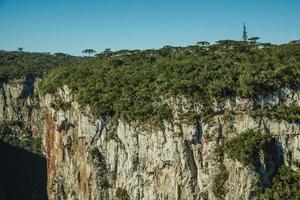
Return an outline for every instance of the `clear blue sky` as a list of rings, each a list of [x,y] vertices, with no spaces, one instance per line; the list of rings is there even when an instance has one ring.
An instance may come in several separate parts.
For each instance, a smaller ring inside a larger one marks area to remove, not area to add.
[[[62,52],[79,55],[81,50],[87,48],[92,48],[98,51],[107,48],[115,50],[122,49],[134,49],[157,48],[167,45],[189,45],[201,40],[212,42],[222,39],[241,39],[242,23],[246,22],[250,36],[260,36],[262,41],[278,43],[283,43],[296,39],[300,39],[300,0],[179,0],[0,0],[0,49],[15,50],[19,47],[23,47],[27,51]]]

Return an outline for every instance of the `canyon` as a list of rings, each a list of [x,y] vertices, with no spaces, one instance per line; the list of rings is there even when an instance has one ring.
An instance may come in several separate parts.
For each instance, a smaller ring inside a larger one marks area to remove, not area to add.
[[[43,154],[47,162],[47,189],[48,199],[54,200],[135,199],[175,199],[188,200],[197,199],[201,200],[214,199],[253,199],[270,183],[277,170],[282,166],[287,166],[294,170],[299,170],[300,156],[300,128],[299,123],[265,117],[253,117],[250,113],[258,107],[272,108],[278,105],[295,105],[300,106],[300,91],[283,88],[271,95],[260,96],[256,99],[228,98],[221,102],[214,101],[213,106],[213,112],[205,117],[193,118],[182,118],[182,115],[188,116],[191,110],[200,110],[204,106],[199,102],[190,102],[182,96],[173,96],[161,100],[172,108],[173,120],[164,120],[162,125],[142,124],[112,117],[103,118],[94,116],[88,106],[83,106],[76,102],[68,86],[59,87],[54,94],[42,95],[38,87],[40,79],[14,79],[0,84],[0,121],[7,124],[18,133],[19,138],[27,137],[41,138]],[[253,165],[246,165],[223,152],[217,151],[223,148],[224,140],[229,140],[248,130],[254,130],[262,134],[269,134],[273,138],[268,148],[259,151],[255,158]],[[217,184],[219,175],[226,170],[222,186]],[[225,194],[216,194],[217,190]]]

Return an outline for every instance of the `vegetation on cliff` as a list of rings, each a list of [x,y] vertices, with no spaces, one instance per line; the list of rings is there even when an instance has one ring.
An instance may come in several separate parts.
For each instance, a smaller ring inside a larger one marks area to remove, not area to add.
[[[226,142],[225,143],[224,147],[224,151],[230,158],[235,159],[236,159],[245,165],[249,165],[253,162],[254,158],[259,152],[260,151],[265,149],[270,142],[271,142],[272,138],[269,134],[257,132],[253,130],[248,130],[231,139]]]
[[[78,59],[62,54],[51,55],[47,54],[33,54],[22,52],[8,52],[0,51],[0,78],[5,79],[18,78],[31,76],[38,77],[45,75],[40,85],[41,90],[44,94],[57,92],[57,88],[66,84],[71,88],[75,98],[81,105],[89,105],[96,116],[117,116],[132,121],[151,121],[158,122],[172,117],[171,108],[162,100],[174,96],[184,96],[192,102],[200,102],[204,104],[203,113],[212,114],[211,103],[215,100],[220,101],[227,97],[239,96],[245,98],[255,98],[260,95],[269,94],[281,88],[299,89],[300,77],[300,43],[293,43],[281,45],[261,44],[255,42],[245,43],[236,41],[224,40],[210,46],[204,42],[194,46],[182,47],[173,47],[167,46],[158,50],[133,51],[125,50],[114,52],[107,50],[93,57]],[[221,148],[230,158],[235,159],[246,165],[252,164],[254,158],[269,145],[273,138],[268,134],[249,130],[225,142]],[[270,187],[265,190],[260,198],[264,199],[298,199],[297,193],[299,174],[283,166],[274,178]],[[282,119],[296,123],[300,122],[300,110],[298,105],[291,105],[272,108],[260,108],[250,113],[254,117],[267,117],[273,119]],[[24,138],[20,139],[8,129],[4,127],[0,129],[0,140],[41,155],[41,140]],[[230,173],[221,162],[219,170],[213,180],[212,189],[216,197],[222,199],[226,193],[225,183]],[[92,159],[98,168],[97,174],[100,186],[104,188],[108,186],[103,160]],[[72,104],[60,100],[51,103],[51,107],[65,111],[69,109]],[[119,187],[115,194],[119,198],[127,198],[127,191]],[[95,158],[101,158],[97,153]],[[199,114],[191,112],[196,116]],[[50,69],[50,73],[46,74]]]
[[[255,110],[250,113],[252,117],[256,118],[265,117],[272,119],[276,119],[279,120],[283,119],[291,123],[300,123],[300,107],[297,105],[292,104],[292,105],[287,106],[283,105],[281,105],[271,109],[269,108],[262,108]]]
[[[15,51],[11,52],[0,50],[0,79],[5,80],[22,78],[31,77],[40,77],[49,71],[50,69],[62,66],[63,65],[67,65],[76,60],[78,60],[74,57],[70,56],[66,54],[59,53],[52,55],[48,53],[39,53],[19,52]]]
[[[152,119],[156,120],[167,119],[172,115],[168,105],[156,103],[161,102],[161,98],[176,95],[183,95],[192,100],[201,100],[203,104],[208,104],[214,99],[220,100],[228,96],[237,96],[249,98],[254,98],[258,95],[272,92],[284,87],[297,88],[300,82],[300,43],[291,43],[282,45],[262,44],[255,42],[244,43],[238,41],[224,40],[210,46],[205,43],[193,46],[183,47],[175,47],[167,46],[157,50],[132,51],[128,50],[113,52],[107,50],[101,53],[96,57],[82,60],[64,67],[54,69],[42,81],[41,88],[44,93],[54,93],[58,87],[66,84],[70,87],[77,100],[83,105],[90,105],[95,115],[106,116],[118,115],[130,121],[138,120],[140,121]]]
[[[226,166],[222,163],[219,168],[219,173],[215,175],[212,184],[212,190],[214,194],[217,199],[225,199],[226,192],[225,183],[227,180],[229,176],[229,172],[227,171]]]
[[[283,200],[300,199],[300,194],[299,190],[300,186],[300,173],[293,170],[286,166],[282,166],[278,171],[276,175],[273,178],[271,185],[267,188],[266,188],[264,192],[260,197],[261,200]]]
[[[269,150],[270,146],[269,145],[272,140],[272,138],[269,134],[256,132],[252,130],[248,130],[225,142],[224,151],[231,159],[236,159],[245,165],[254,164],[255,156],[259,155],[259,151]],[[298,171],[294,171],[289,167],[285,165],[281,165],[276,171],[276,173],[272,178],[272,180],[268,187],[264,188],[262,192],[257,199],[266,200],[279,200],[300,199],[300,195],[299,191],[300,185],[300,174]],[[220,173],[216,176],[214,183],[221,187],[223,185],[221,181],[226,180],[226,168],[223,168]],[[223,194],[220,189],[214,185],[215,190],[216,190],[215,194]]]
[[[66,84],[71,88],[77,100],[83,105],[90,105],[94,114],[98,116],[110,116],[117,115],[131,121],[137,120],[142,121],[149,120],[158,121],[171,118],[172,112],[166,104],[160,103],[162,98],[178,95],[182,95],[192,100],[198,100],[208,106],[214,99],[221,100],[229,96],[238,96],[248,98],[254,98],[259,95],[272,92],[284,87],[293,88],[298,88],[300,81],[300,43],[291,43],[282,45],[262,44],[256,41],[244,42],[228,40],[223,40],[211,45],[205,42],[200,42],[196,45],[185,47],[176,47],[166,46],[157,50],[122,50],[113,52],[108,49],[94,57],[77,58],[65,54],[59,53],[53,55],[45,53],[12,52],[0,51],[0,78],[5,79],[18,78],[31,76],[40,77],[46,74],[41,84],[41,88],[44,93],[54,93],[58,87]],[[276,116],[282,117],[282,113]]]
[[[16,133],[6,124],[0,124],[0,141],[4,142],[11,145],[30,152],[35,154],[42,155],[42,143],[41,139],[36,139],[29,137],[23,138],[19,138],[17,133]]]

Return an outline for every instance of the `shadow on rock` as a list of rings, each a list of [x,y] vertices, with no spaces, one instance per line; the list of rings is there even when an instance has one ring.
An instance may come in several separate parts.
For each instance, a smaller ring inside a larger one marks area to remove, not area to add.
[[[260,183],[263,188],[267,186],[271,183],[272,179],[272,178],[276,173],[279,168],[284,164],[283,150],[280,144],[277,140],[273,138],[264,148],[263,150],[263,154],[257,152],[254,156],[253,163],[255,170],[260,176]]]

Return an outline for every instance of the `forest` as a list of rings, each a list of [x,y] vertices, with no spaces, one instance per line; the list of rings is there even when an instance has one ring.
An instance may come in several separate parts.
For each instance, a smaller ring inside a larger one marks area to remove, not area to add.
[[[278,45],[267,43],[260,43],[256,40],[244,42],[229,40],[223,40],[210,45],[206,42],[200,42],[195,45],[184,47],[176,47],[168,46],[155,50],[123,50],[113,52],[107,49],[93,57],[88,56],[80,59],[70,59],[66,65],[62,63],[59,67],[55,67],[45,75],[40,85],[42,93],[53,93],[61,86],[65,84],[70,87],[77,101],[82,105],[90,105],[94,114],[98,116],[118,116],[130,121],[158,121],[171,118],[171,110],[166,104],[158,103],[161,99],[181,95],[192,101],[196,100],[209,107],[214,100],[221,101],[226,98],[238,96],[244,98],[255,98],[261,95],[270,94],[281,88],[298,89],[300,81],[300,44],[297,40],[286,44]],[[292,118],[298,120],[299,114]]]
[[[130,121],[158,121],[171,118],[171,110],[167,105],[157,103],[163,98],[180,95],[192,100],[196,100],[209,107],[213,100],[221,101],[226,98],[238,96],[244,98],[253,98],[274,92],[281,88],[289,88],[294,89],[299,88],[300,78],[300,41],[295,41],[280,45],[258,42],[256,37],[247,42],[230,40],[221,40],[211,45],[204,41],[185,47],[178,47],[166,46],[160,49],[111,51],[109,48],[93,56],[76,57],[61,53],[37,53],[0,51],[0,78],[4,81],[14,78],[24,78],[33,77],[42,78],[40,88],[43,93],[54,93],[58,88],[65,84],[70,87],[77,101],[82,105],[90,105],[95,116],[118,116]],[[293,120],[299,120],[297,113]]]
[[[222,40],[210,45],[208,42],[203,41],[196,44],[184,47],[178,47],[166,46],[160,49],[111,51],[107,49],[97,54],[92,48],[83,51],[87,56],[78,57],[60,53],[32,53],[20,51],[0,51],[0,79],[3,84],[11,79],[25,79],[29,78],[40,79],[39,87],[42,94],[54,93],[64,85],[68,85],[76,100],[81,106],[90,106],[91,110],[95,117],[110,117],[121,118],[130,122],[143,122],[158,124],[166,120],[172,120],[173,115],[171,107],[162,100],[180,96],[191,102],[200,102],[203,106],[201,113],[194,112],[190,117],[202,118],[201,114],[209,115],[214,114],[212,108],[213,102],[221,102],[227,99],[238,97],[250,99],[256,99],[264,95],[269,95],[281,89],[286,88],[293,90],[299,90],[300,78],[300,41],[295,41],[280,45],[258,42],[258,38],[253,38],[246,42],[229,40]],[[252,166],[253,156],[265,149],[275,140],[270,135],[258,133],[249,130],[230,140],[226,140],[220,151],[222,156],[226,155],[235,160],[239,160],[244,166]],[[269,186],[260,195],[260,199],[298,198],[299,178],[299,173],[283,166],[278,170]],[[289,106],[281,105],[273,108],[267,107],[258,107],[249,113],[251,117],[257,118],[265,117],[278,120],[285,120],[291,123],[300,123],[300,109],[298,105],[293,104]],[[41,141],[29,139],[20,140],[12,134],[8,127],[1,125],[0,140],[41,156]],[[213,182],[213,191],[218,198],[223,199],[225,191],[223,186],[228,177],[227,169],[222,165]],[[65,111],[70,108],[71,103],[58,100],[50,105],[55,109]]]

